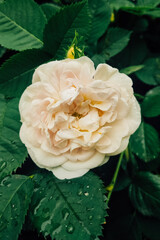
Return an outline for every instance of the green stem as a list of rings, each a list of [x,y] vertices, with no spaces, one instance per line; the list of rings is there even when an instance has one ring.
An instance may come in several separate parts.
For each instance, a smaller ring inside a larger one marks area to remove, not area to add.
[[[110,182],[109,187],[108,185],[106,189],[110,192],[108,192],[107,200],[107,204],[108,204],[112,194],[113,190],[115,186],[116,182],[120,167],[123,157],[124,153],[123,151],[120,155],[116,168],[116,169],[113,176],[111,183]]]

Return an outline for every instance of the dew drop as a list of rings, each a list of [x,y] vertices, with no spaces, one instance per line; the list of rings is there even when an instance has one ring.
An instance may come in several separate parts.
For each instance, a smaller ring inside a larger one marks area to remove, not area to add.
[[[93,216],[91,214],[88,218],[89,220],[93,219]]]
[[[79,197],[80,196],[83,195],[83,192],[81,188],[78,192]]]
[[[16,160],[13,158],[12,157],[11,162],[14,162]]]
[[[15,206],[13,203],[12,207],[14,208]]]
[[[70,213],[68,209],[66,208],[65,207],[62,211],[62,215],[65,221],[68,217],[69,217]]]
[[[88,184],[87,188],[91,187],[89,186]]]
[[[70,225],[67,225],[67,232],[71,234],[74,232],[74,226],[72,224],[68,224]]]
[[[53,199],[53,196],[50,196],[49,200],[50,198],[50,200]]]
[[[85,196],[89,196],[89,193],[87,192],[84,193]]]

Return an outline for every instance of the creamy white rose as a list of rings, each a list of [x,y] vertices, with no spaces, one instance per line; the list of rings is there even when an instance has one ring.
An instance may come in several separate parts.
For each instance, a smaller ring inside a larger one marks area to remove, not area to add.
[[[141,119],[139,106],[133,94],[132,83],[131,79],[124,74],[118,72],[118,70],[106,64],[100,64],[95,71],[93,62],[88,57],[82,57],[78,59],[67,59],[60,61],[53,61],[42,65],[37,68],[34,73],[32,83],[24,92],[20,100],[19,106],[22,124],[20,135],[21,140],[25,144],[32,159],[39,167],[47,169],[53,172],[55,176],[61,179],[68,178],[73,178],[81,176],[91,169],[103,164],[108,160],[110,156],[118,154],[123,151],[127,147],[130,135],[133,134],[140,124]]]

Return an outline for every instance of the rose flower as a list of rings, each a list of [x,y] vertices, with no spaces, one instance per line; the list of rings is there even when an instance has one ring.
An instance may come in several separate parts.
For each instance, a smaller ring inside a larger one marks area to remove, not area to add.
[[[140,112],[140,108],[133,94],[132,81],[129,77],[106,64],[100,64],[95,71],[93,62],[87,57],[82,57],[78,59],[67,59],[60,61],[53,61],[42,65],[37,68],[33,76],[32,83],[24,92],[20,100],[19,106],[22,124],[20,131],[20,138],[27,148],[29,154],[34,162],[40,167],[52,171],[55,176],[60,179],[68,179],[82,176],[91,169],[101,165],[107,162],[110,156],[118,154],[125,150],[128,144],[130,136],[138,128],[141,119]]]

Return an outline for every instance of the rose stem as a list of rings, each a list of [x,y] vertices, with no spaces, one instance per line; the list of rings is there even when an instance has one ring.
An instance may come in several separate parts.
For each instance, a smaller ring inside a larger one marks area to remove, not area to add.
[[[108,184],[110,185],[105,188],[109,191],[107,197],[107,206],[108,204],[110,199],[114,188],[116,183],[117,178],[119,171],[121,163],[123,158],[124,152],[122,152],[119,157],[118,163],[117,164],[116,169],[114,173],[113,177],[110,184]]]

